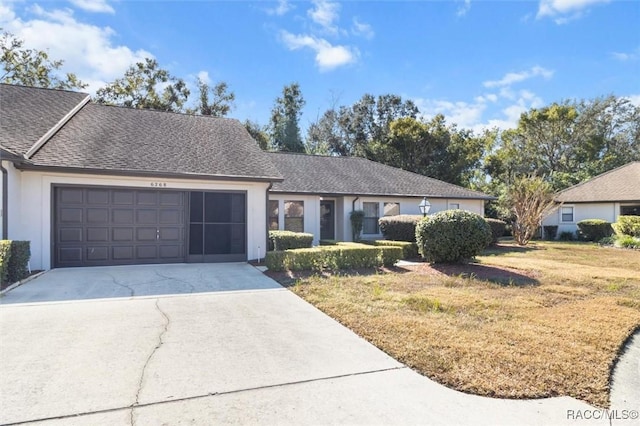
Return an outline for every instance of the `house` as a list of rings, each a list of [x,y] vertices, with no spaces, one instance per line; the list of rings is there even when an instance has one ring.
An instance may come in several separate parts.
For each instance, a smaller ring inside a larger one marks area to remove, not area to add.
[[[566,189],[560,192],[555,199],[559,204],[558,208],[543,220],[543,226],[558,225],[558,235],[562,232],[576,232],[578,222],[587,219],[600,219],[615,223],[620,215],[640,215],[640,161],[635,161],[597,176],[589,180]]]
[[[264,257],[268,228],[289,229],[314,233],[316,243],[322,238],[350,240],[349,214],[354,208],[366,211],[365,237],[378,238],[377,217],[389,214],[419,214],[418,203],[426,195],[434,211],[461,207],[482,214],[487,196],[436,180],[358,158],[320,157],[262,152],[239,120],[198,116],[93,104],[87,94],[65,91],[0,84],[0,166],[2,209],[1,238],[31,241],[31,269],[47,269],[55,267],[180,262],[244,261]]]
[[[493,198],[485,194],[467,189],[435,179],[378,163],[359,157],[318,156],[286,153],[268,153],[269,157],[284,178],[281,182],[275,182],[270,190],[268,210],[269,229],[283,229],[308,232],[314,234],[314,244],[318,244],[320,239],[327,240],[350,241],[352,237],[350,219],[350,211],[363,210],[365,214],[362,239],[382,239],[378,224],[379,217],[403,214],[420,215],[419,204],[425,195],[431,203],[431,213],[449,209],[463,209],[484,215],[484,201]]]

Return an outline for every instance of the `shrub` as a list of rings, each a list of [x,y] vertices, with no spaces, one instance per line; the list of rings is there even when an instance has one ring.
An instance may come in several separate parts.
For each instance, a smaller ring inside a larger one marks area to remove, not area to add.
[[[11,241],[11,251],[8,264],[8,282],[11,283],[17,282],[25,278],[29,275],[28,264],[30,257],[30,241]]]
[[[7,283],[9,268],[9,264],[11,253],[11,241],[7,240],[0,240],[0,284],[3,284]]]
[[[416,228],[416,238],[419,252],[427,261],[436,263],[443,262],[458,262],[475,257],[492,241],[491,228],[481,215],[461,210],[448,210],[433,215],[420,221]]]
[[[544,238],[547,240],[552,241],[550,240],[555,240],[557,235],[558,227],[557,225],[550,225],[546,226],[543,226]]]
[[[558,238],[561,241],[574,241],[575,237],[575,235],[573,232],[569,231],[564,231],[562,232],[561,232]]]
[[[355,243],[360,240],[360,236],[363,229],[363,225],[364,221],[365,213],[363,210],[355,210],[350,213],[350,219],[352,230],[352,239]]]
[[[484,218],[489,225],[491,229],[492,235],[492,242],[493,244],[497,243],[498,239],[504,235],[506,228],[506,222],[498,219],[490,218]]]
[[[299,233],[290,231],[274,230],[269,232],[269,250],[278,250],[276,251],[299,248],[311,248],[313,240],[313,235],[308,233]]]
[[[617,222],[612,225],[613,228],[618,235],[628,235],[636,237],[640,237],[640,216],[621,215],[618,218]]]
[[[394,216],[387,216],[379,219],[379,225],[382,235],[388,240],[397,241],[416,242],[416,236],[415,229],[417,224],[423,217],[419,215],[398,215]]]
[[[418,257],[418,251],[417,244],[412,242],[402,241],[377,240],[372,243],[376,246],[389,247],[400,247],[402,250],[402,259],[413,259]]]
[[[580,239],[587,241],[598,241],[613,234],[613,230],[610,223],[604,220],[598,219],[586,219],[588,220],[583,220],[577,223],[578,231],[578,235]]]
[[[615,243],[615,246],[625,248],[636,249],[640,249],[640,238],[635,237],[628,235],[617,236]]]
[[[338,245],[310,248],[268,252],[265,261],[268,268],[273,271],[283,271],[312,270],[319,271],[325,269],[343,269],[366,268],[385,266],[393,266],[402,256],[402,249],[398,247],[380,247],[360,245]]]
[[[614,245],[614,244],[616,240],[615,234],[611,236],[605,237],[599,240],[598,243],[600,245],[609,246]]]

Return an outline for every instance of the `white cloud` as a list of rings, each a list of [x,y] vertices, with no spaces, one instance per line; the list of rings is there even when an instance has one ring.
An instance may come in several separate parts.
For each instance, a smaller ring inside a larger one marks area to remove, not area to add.
[[[554,18],[557,24],[563,24],[568,22],[571,20],[580,18],[583,14],[592,5],[600,3],[607,3],[611,0],[540,0],[538,9],[537,18],[549,17]]]
[[[540,76],[546,79],[552,78],[554,72],[539,66],[534,66],[529,70],[513,73],[507,73],[502,79],[493,81],[486,81],[482,84],[487,88],[504,87],[508,87],[512,85],[526,80],[531,78]]]
[[[70,0],[72,4],[79,8],[89,12],[103,13],[107,13],[114,14],[115,10],[107,3],[107,0]]]
[[[639,58],[640,58],[640,46],[633,51],[629,52],[612,52],[611,55],[614,59],[624,62],[629,61],[635,60]]]
[[[266,10],[269,15],[283,16],[284,15],[289,11],[293,9],[295,7],[286,0],[278,0],[277,6]]]
[[[470,103],[461,101],[453,102],[444,100],[414,99],[414,102],[418,107],[424,117],[432,117],[438,114],[442,114],[446,117],[448,124],[456,124],[462,128],[472,128],[479,122],[486,107],[485,103],[481,101],[477,101],[474,103]]]
[[[638,107],[640,107],[640,94],[636,94],[632,95],[624,96],[628,99],[629,99],[632,104]]]
[[[281,38],[285,45],[291,50],[296,50],[304,48],[309,48],[316,52],[315,61],[321,71],[326,71],[355,62],[357,58],[358,54],[357,50],[347,46],[338,45],[334,46],[324,39],[308,35],[295,35],[285,31],[281,31]]]
[[[197,79],[204,82],[205,84],[209,84],[211,83],[211,79],[208,72],[203,70],[197,73]]]
[[[364,23],[359,21],[357,17],[353,19],[352,33],[356,35],[361,36],[367,39],[371,39],[374,37],[375,33],[371,25]]]
[[[332,34],[338,33],[338,29],[333,23],[339,19],[340,4],[324,0],[313,0],[314,8],[308,10],[307,13],[313,22],[321,26],[326,31]]]
[[[459,17],[465,16],[469,11],[471,7],[471,0],[463,0],[463,4],[459,6],[455,14]]]
[[[48,51],[51,58],[64,60],[64,64],[61,71],[74,73],[89,86],[86,90],[92,93],[105,84],[121,76],[130,65],[153,55],[142,49],[135,51],[126,46],[114,44],[113,39],[117,34],[110,28],[88,24],[77,21],[70,9],[63,9],[46,10],[36,5],[29,10],[35,17],[31,19],[24,19],[17,16],[10,6],[4,6],[10,12],[0,14],[0,27],[24,41],[25,47]]]

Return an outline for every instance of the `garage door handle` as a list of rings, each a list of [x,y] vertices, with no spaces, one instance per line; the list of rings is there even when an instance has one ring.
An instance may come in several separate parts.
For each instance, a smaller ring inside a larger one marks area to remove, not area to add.
[[[159,228],[157,228],[156,239],[159,240],[160,238],[160,232]]]

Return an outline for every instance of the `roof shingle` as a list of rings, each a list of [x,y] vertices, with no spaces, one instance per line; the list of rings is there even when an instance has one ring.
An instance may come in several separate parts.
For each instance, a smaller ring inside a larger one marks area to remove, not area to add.
[[[334,195],[348,195],[401,196],[443,198],[491,199],[494,197],[455,185],[414,173],[388,166],[358,157],[319,156],[285,153],[269,153],[270,158],[285,179],[281,182],[275,183],[270,191],[284,193],[300,193]]]
[[[640,161],[635,161],[597,176],[589,180],[566,189],[560,192],[556,198],[557,202],[610,202],[633,201],[640,201]]]

